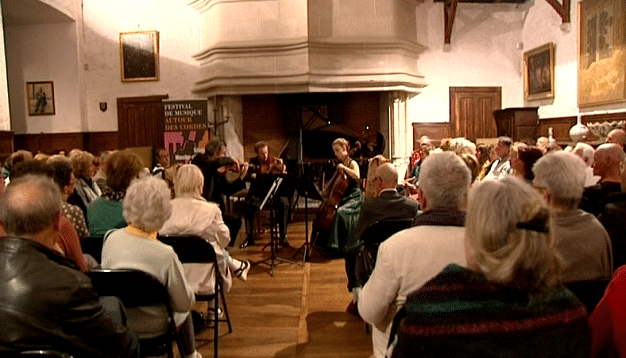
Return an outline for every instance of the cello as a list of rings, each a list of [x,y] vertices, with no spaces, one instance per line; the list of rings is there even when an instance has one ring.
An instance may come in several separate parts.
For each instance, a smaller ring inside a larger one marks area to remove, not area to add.
[[[325,191],[328,195],[323,195],[324,200],[318,210],[313,226],[319,232],[329,232],[335,220],[338,207],[348,187],[350,180],[346,173],[342,170],[338,169],[337,170],[331,179]]]

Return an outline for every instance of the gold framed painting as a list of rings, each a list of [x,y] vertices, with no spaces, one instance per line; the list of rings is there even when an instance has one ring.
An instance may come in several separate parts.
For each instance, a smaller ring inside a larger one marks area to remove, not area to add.
[[[123,82],[134,81],[155,81],[159,80],[159,31],[140,31],[136,32],[122,32],[119,37],[120,55],[121,79]]]
[[[555,94],[554,86],[555,52],[555,47],[554,43],[549,43],[528,51],[524,53],[524,95],[525,100],[536,100],[541,99],[554,98]]]
[[[42,81],[40,82],[26,82],[28,103],[28,112],[29,116],[55,115],[55,104],[53,82],[51,81]]]
[[[583,0],[579,5],[579,50],[578,73],[578,107],[587,107],[622,102],[626,100],[626,13],[626,0]]]

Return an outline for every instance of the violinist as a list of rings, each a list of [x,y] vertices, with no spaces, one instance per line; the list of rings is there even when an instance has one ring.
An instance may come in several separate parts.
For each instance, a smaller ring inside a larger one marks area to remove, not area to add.
[[[360,185],[360,171],[357,162],[351,159],[349,155],[349,143],[346,139],[338,138],[332,144],[333,150],[338,163],[335,173],[327,186],[322,193],[325,200],[321,207],[330,206],[337,209],[328,231],[319,228],[327,226],[321,222],[326,218],[322,218],[319,211],[315,222],[316,232],[314,236],[316,245],[328,248],[339,253],[344,254],[349,250],[357,246],[358,242],[356,235],[356,225],[363,200],[363,195]],[[337,203],[329,202],[336,199]],[[342,195],[337,195],[342,192]]]
[[[226,144],[222,141],[218,139],[213,139],[206,145],[204,154],[198,153],[192,160],[191,164],[197,165],[201,170],[204,177],[204,183],[202,196],[208,201],[214,202],[218,204],[221,210],[224,221],[229,228],[231,237],[230,246],[232,246],[241,226],[241,220],[238,215],[227,213],[223,197],[231,195],[236,192],[245,188],[245,183],[243,179],[247,174],[248,168],[248,163],[240,164],[237,160],[227,156],[226,148]],[[233,181],[229,182],[226,178],[226,174],[229,170],[237,172],[240,175]]]
[[[259,210],[259,206],[271,186],[270,178],[272,174],[286,174],[286,167],[281,158],[274,157],[270,155],[268,142],[260,141],[255,144],[254,148],[256,156],[249,160],[250,176],[251,181],[250,190],[247,197],[245,210],[247,237],[245,242],[240,246],[243,248],[254,244],[254,215]],[[280,245],[284,247],[290,247],[286,234],[289,204],[289,198],[285,196],[279,196],[274,199],[273,204],[277,220],[280,238]]]

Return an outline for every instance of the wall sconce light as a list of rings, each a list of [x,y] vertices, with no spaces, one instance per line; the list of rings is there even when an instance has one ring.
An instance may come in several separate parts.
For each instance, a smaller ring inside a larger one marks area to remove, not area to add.
[[[100,102],[99,105],[100,110],[103,112],[105,112],[106,111],[108,107],[107,102]]]

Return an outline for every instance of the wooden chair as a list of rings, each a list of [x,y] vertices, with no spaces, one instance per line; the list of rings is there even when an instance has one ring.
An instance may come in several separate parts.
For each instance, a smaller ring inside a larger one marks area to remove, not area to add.
[[[116,296],[121,300],[126,308],[157,305],[162,305],[166,308],[169,319],[168,331],[160,336],[148,339],[140,339],[140,347],[142,356],[160,356],[165,354],[173,358],[173,351],[172,340],[176,341],[181,358],[184,354],[178,334],[167,288],[157,278],[143,271],[128,269],[100,269],[87,272],[98,296]]]
[[[215,268],[215,285],[213,294],[196,294],[196,301],[208,301],[208,313],[212,314],[213,319],[214,337],[214,357],[218,357],[218,330],[219,322],[226,322],[228,325],[229,333],[232,333],[232,326],[226,303],[224,290],[222,284],[222,277],[220,273],[215,250],[211,244],[200,236],[192,235],[161,235],[157,238],[162,242],[171,246],[177,254],[181,263],[192,263],[213,264]],[[219,300],[220,298],[222,303],[225,319],[220,319],[218,314]]]

